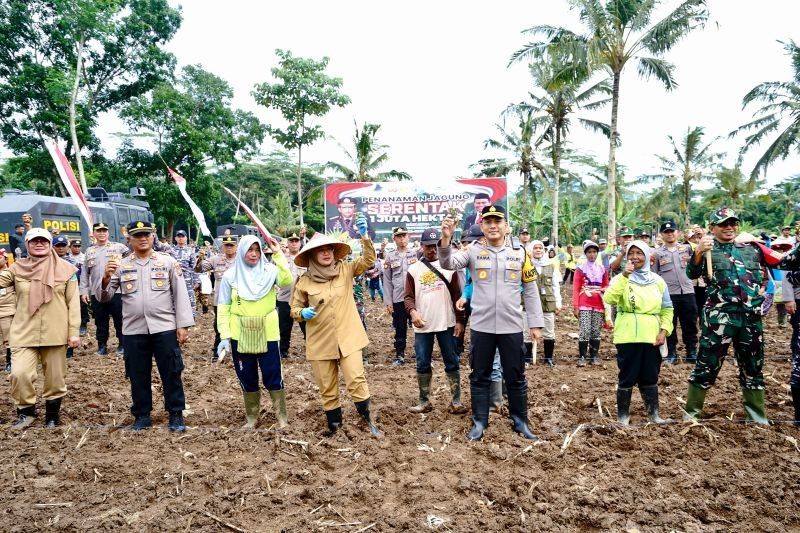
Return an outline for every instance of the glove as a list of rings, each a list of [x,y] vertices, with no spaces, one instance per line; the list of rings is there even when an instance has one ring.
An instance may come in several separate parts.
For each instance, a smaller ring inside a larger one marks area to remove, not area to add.
[[[231,345],[229,339],[222,339],[219,344],[217,350],[218,362],[221,362],[225,355],[227,353],[231,351]]]
[[[313,307],[306,307],[308,308],[303,308],[300,313],[302,318],[307,321],[313,319],[317,316],[317,312],[315,311]]]
[[[363,214],[359,214],[356,219],[355,224],[359,234],[363,237],[367,235],[368,225],[366,218]]]

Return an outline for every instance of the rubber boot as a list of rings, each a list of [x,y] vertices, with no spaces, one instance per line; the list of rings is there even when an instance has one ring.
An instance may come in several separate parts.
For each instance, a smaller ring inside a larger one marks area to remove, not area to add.
[[[182,411],[175,411],[169,413],[168,428],[170,432],[186,432],[186,427],[185,422]]]
[[[17,422],[11,426],[11,429],[17,430],[21,430],[25,429],[35,422],[36,414],[35,405],[34,405],[16,409],[18,417]]]
[[[555,367],[554,359],[553,359],[555,343],[555,339],[543,339],[544,357],[544,362],[551,368]]]
[[[485,430],[489,424],[490,390],[488,387],[478,387],[471,385],[471,401],[473,425],[468,434],[468,440],[473,441],[477,441],[482,439]]]
[[[627,426],[630,422],[630,405],[632,392],[632,388],[625,388],[617,387],[617,420],[620,425]]]
[[[418,385],[419,389],[419,404],[415,406],[409,407],[409,411],[413,413],[423,413],[430,412],[433,408],[429,400],[430,387],[432,378],[432,373],[425,374],[417,374]]]
[[[45,405],[45,425],[49,428],[54,428],[59,425],[60,421],[59,417],[62,400],[62,398],[58,398],[56,399],[46,400]]]
[[[791,392],[793,401],[794,409],[794,426],[800,426],[800,386],[791,386]]]
[[[324,437],[331,437],[341,428],[342,424],[342,411],[340,406],[331,410],[325,411],[326,419],[327,421],[328,431],[324,432]]]
[[[531,432],[528,425],[527,408],[527,383],[522,389],[508,389],[509,410],[509,414],[512,421],[512,427],[514,431],[522,436],[526,439],[533,440],[538,440],[537,436]]]
[[[285,389],[281,389],[277,390],[268,390],[272,401],[273,410],[277,419],[279,429],[285,429],[288,425],[288,415],[286,401]]]
[[[533,347],[532,342],[525,342],[524,345],[524,363],[527,365],[533,363],[532,348]]]
[[[697,356],[696,349],[692,348],[694,349],[687,349],[687,353],[686,355],[685,362],[688,364],[695,364],[697,360]]]
[[[405,364],[404,350],[402,350],[396,349],[396,354],[393,363],[394,366],[401,366]]]
[[[586,358],[588,349],[589,341],[579,341],[578,345],[579,347],[579,357],[577,362],[577,366],[581,367],[586,366]]]
[[[465,414],[468,410],[461,402],[460,372],[458,371],[446,373],[450,387],[451,395],[451,404],[448,410],[452,414]]]
[[[770,425],[765,412],[764,389],[742,389],[743,404],[747,421],[763,425]]]
[[[658,385],[650,385],[652,386],[639,387],[640,393],[646,408],[646,411],[649,421],[655,424],[663,424],[668,422],[668,420],[661,418],[659,412],[659,402]]]
[[[373,437],[380,438],[384,435],[383,434],[374,423],[371,417],[370,410],[370,400],[369,399],[359,402],[355,402],[356,409],[365,421]]]
[[[593,365],[600,365],[601,363],[599,356],[600,339],[593,339],[589,341],[589,349],[590,363]]]
[[[699,419],[701,415],[705,399],[707,393],[707,389],[704,389],[694,384],[690,383],[687,392],[687,398],[683,420],[684,422],[688,422]]]
[[[66,353],[66,358],[69,359],[73,358],[74,353],[74,349],[72,347],[68,347]]]
[[[668,351],[666,359],[663,361],[667,364],[676,364],[677,360],[677,351],[676,347],[668,347]]]
[[[362,363],[364,367],[369,366],[369,360],[368,351],[366,347],[362,349]]]
[[[490,405],[495,411],[499,413],[501,411],[503,403],[503,381],[502,380],[498,381],[492,381],[490,385],[489,392]]]
[[[6,362],[5,371],[7,372],[11,372],[11,352],[10,348],[6,348]]]
[[[151,427],[152,425],[151,417],[148,415],[143,415],[141,416],[137,416],[132,424],[128,428],[129,430],[134,431],[140,431]]]
[[[207,305],[202,305],[202,314],[208,314],[209,308]]]
[[[260,391],[250,392],[243,392],[243,396],[245,412],[246,422],[242,427],[244,429],[255,429],[259,417],[260,409],[260,401],[261,395]]]

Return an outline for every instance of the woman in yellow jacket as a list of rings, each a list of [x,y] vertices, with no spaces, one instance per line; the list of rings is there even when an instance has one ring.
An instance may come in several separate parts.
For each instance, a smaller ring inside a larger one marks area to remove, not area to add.
[[[627,251],[627,264],[621,275],[613,278],[603,297],[605,303],[617,306],[617,314],[614,326],[614,342],[617,348],[617,359],[619,370],[617,394],[617,419],[623,425],[628,425],[630,418],[630,404],[633,386],[638,384],[650,421],[654,423],[665,423],[659,414],[658,379],[662,359],[659,347],[664,344],[673,327],[673,308],[666,282],[650,270],[651,249],[644,241],[636,240],[629,244]]]
[[[255,428],[260,410],[259,367],[264,385],[269,392],[279,427],[284,428],[288,423],[288,418],[281,366],[279,343],[279,322],[276,307],[277,288],[285,287],[291,284],[292,276],[287,260],[275,243],[269,244],[274,264],[265,259],[258,237],[247,235],[240,240],[234,266],[227,271],[221,280],[217,312],[217,324],[221,339],[217,353],[231,352],[235,370],[243,391],[246,420],[245,428],[251,429]]]
[[[356,226],[361,236],[362,256],[352,261],[344,260],[351,252],[350,246],[318,233],[312,238],[295,258],[295,265],[308,269],[296,282],[290,311],[294,319],[306,321],[306,356],[321,394],[328,427],[327,437],[332,435],[342,426],[342,412],[339,397],[339,368],[344,376],[345,384],[358,412],[366,422],[373,436],[380,438],[382,434],[373,422],[370,413],[370,396],[364,373],[362,351],[369,343],[365,330],[358,313],[353,295],[353,279],[371,268],[375,264],[376,254],[372,242],[367,233],[367,224],[362,215],[356,218]]]

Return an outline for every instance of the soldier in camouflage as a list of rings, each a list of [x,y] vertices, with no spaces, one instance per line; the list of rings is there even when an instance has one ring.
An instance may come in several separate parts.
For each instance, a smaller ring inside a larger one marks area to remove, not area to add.
[[[172,257],[178,261],[181,270],[184,274],[183,276],[192,311],[193,317],[195,317],[197,311],[196,306],[195,291],[200,285],[200,279],[194,268],[197,262],[197,253],[194,248],[188,245],[188,237],[186,231],[180,230],[175,233],[176,246],[171,248],[169,252]]]
[[[686,268],[687,276],[693,280],[703,276],[707,285],[707,297],[704,308],[697,361],[689,379],[685,420],[689,421],[700,416],[707,391],[715,382],[730,344],[732,343],[739,370],[739,380],[742,391],[744,408],[747,420],[761,424],[768,424],[764,404],[764,380],[762,371],[764,359],[762,315],[765,256],[757,242],[736,242],[739,219],[731,208],[721,208],[711,214],[709,225],[713,236],[703,236]],[[796,246],[774,266],[780,269],[800,268],[800,255]],[[707,275],[706,252],[710,252],[713,277]]]

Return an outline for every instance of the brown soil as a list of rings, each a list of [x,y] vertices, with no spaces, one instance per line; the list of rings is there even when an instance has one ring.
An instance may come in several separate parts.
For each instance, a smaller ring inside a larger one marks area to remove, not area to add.
[[[440,361],[434,368],[434,411],[424,416],[406,411],[418,397],[413,362],[399,369],[389,365],[393,334],[379,304],[368,304],[371,360],[367,373],[378,424],[387,434],[383,440],[371,439],[350,401],[344,401],[345,427],[332,439],[321,438],[325,420],[308,365],[302,358],[302,339],[295,327],[293,354],[284,367],[291,428],[278,433],[266,397],[258,431],[242,431],[241,393],[229,361],[219,367],[210,365],[211,315],[202,316],[185,350],[189,432],[179,436],[166,431],[158,379],[154,380],[155,428],[135,435],[117,427],[130,422],[128,385],[123,378],[121,360],[96,357],[91,343],[70,362],[62,428],[42,429],[42,421],[20,435],[7,428],[15,413],[8,395],[2,397],[0,441],[1,531],[111,529],[152,530],[343,531],[438,530],[445,531],[514,530],[783,530],[800,528],[796,502],[800,499],[800,429],[782,422],[765,429],[727,421],[743,417],[734,365],[726,363],[717,386],[709,393],[705,415],[714,420],[695,426],[679,423],[658,427],[646,424],[638,394],[633,403],[634,427],[622,430],[614,425],[616,366],[608,339],[602,345],[603,366],[576,368],[574,364],[576,321],[565,316],[559,318],[558,366],[552,370],[540,365],[528,369],[530,425],[543,439],[534,445],[514,435],[507,420],[495,413],[483,442],[467,443],[468,417],[447,414],[448,390]],[[768,413],[779,422],[792,418],[788,389],[788,329],[776,329],[774,312],[769,318],[766,367]],[[680,420],[689,366],[664,366],[661,376],[662,415]],[[462,360],[462,381],[468,406],[468,368]]]

